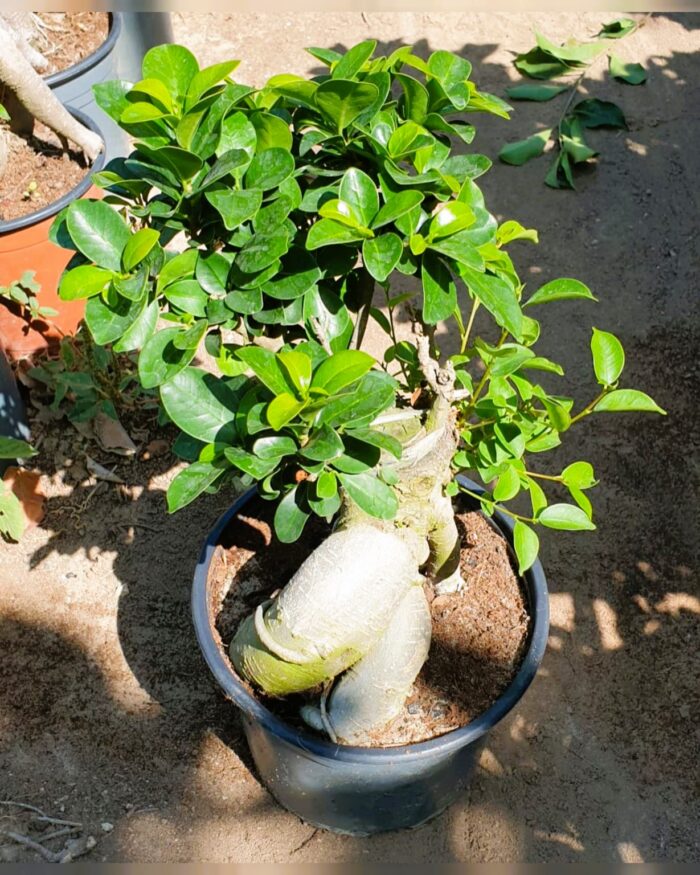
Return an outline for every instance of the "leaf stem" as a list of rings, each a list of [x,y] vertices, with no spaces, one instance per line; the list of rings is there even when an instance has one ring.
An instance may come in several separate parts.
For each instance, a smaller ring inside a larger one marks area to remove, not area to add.
[[[462,336],[460,349],[460,353],[464,353],[467,347],[468,340],[480,302],[478,298],[475,297],[473,301],[472,307],[468,322],[465,331]]]
[[[588,415],[592,413],[595,407],[601,399],[611,391],[610,387],[605,387],[601,393],[597,396],[576,415],[571,417],[570,424],[571,425]]]
[[[495,508],[513,518],[526,523],[537,524],[538,520],[533,517],[528,517],[517,513],[496,502],[491,502]],[[460,490],[466,494],[480,501],[481,502],[483,497],[460,484]]]

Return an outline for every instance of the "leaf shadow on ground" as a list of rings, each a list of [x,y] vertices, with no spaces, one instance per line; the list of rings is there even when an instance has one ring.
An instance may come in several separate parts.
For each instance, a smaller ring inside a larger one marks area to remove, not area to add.
[[[665,59],[651,59],[653,107],[646,107],[646,92],[628,89],[620,96],[631,122],[628,134],[600,133],[605,159],[581,183],[581,194],[545,190],[542,160],[521,168],[499,167],[483,182],[488,201],[499,215],[541,229],[540,249],[523,249],[518,260],[534,283],[562,275],[579,276],[600,296],[594,323],[619,334],[628,352],[629,383],[650,392],[671,414],[663,420],[622,417],[584,425],[551,464],[590,458],[602,482],[595,495],[599,530],[591,535],[550,537],[544,544],[543,559],[552,595],[552,634],[540,675],[520,706],[492,734],[470,791],[446,814],[420,831],[360,839],[316,833],[281,811],[256,782],[236,713],[211,682],[196,645],[189,614],[189,590],[202,539],[231,497],[214,495],[172,517],[165,517],[163,495],[173,461],[168,455],[150,463],[119,466],[134,499],[116,487],[75,486],[67,496],[51,499],[44,527],[52,535],[31,559],[36,574],[54,556],[70,557],[90,599],[89,556],[109,555],[119,594],[117,625],[97,602],[89,649],[72,628],[70,605],[47,624],[27,621],[19,607],[6,610],[1,622],[0,730],[7,740],[0,757],[0,797],[33,801],[60,799],[93,822],[114,821],[116,829],[100,841],[99,852],[106,860],[221,860],[212,832],[240,831],[240,860],[283,860],[388,860],[557,861],[694,859],[698,834],[691,813],[695,761],[691,748],[697,722],[698,591],[694,491],[697,475],[689,451],[697,442],[697,300],[692,298],[693,241],[688,216],[693,215],[697,169],[694,59],[678,51]],[[568,382],[583,399],[593,387],[587,350],[590,315],[584,304],[572,302],[543,314],[543,353],[565,364]],[[480,124],[476,148],[493,156],[502,141],[526,135],[539,120],[541,109],[524,107],[509,128],[496,119]],[[488,60],[495,44],[464,47],[483,89],[502,94],[509,72]],[[285,841],[285,852],[268,850],[267,835]],[[595,86],[599,97],[618,86]]]

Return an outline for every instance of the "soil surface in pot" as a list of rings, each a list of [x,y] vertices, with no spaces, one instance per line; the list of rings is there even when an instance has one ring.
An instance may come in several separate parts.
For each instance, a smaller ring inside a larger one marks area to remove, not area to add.
[[[25,216],[55,202],[85,179],[88,166],[82,152],[71,150],[64,152],[57,136],[42,124],[36,122],[33,136],[25,138],[14,134],[8,134],[9,154],[6,171],[0,182],[0,221],[8,221]]]
[[[37,13],[41,23],[36,36],[32,41],[33,46],[45,56],[50,65],[46,75],[64,70],[76,64],[97,50],[107,38],[109,30],[109,14],[104,12],[63,12],[51,13]]]
[[[530,621],[526,598],[512,564],[506,541],[479,512],[464,511],[456,516],[462,537],[461,571],[468,586],[460,593],[434,597],[432,587],[426,584],[426,593],[431,604],[433,637],[429,656],[399,717],[373,735],[370,746],[377,747],[414,743],[428,740],[465,725],[489,708],[511,682],[520,665],[526,649]],[[274,591],[283,587],[308,554],[326,537],[330,528],[320,519],[309,523],[301,539],[293,545],[282,544],[272,537],[270,524],[275,505],[256,499],[239,515],[225,533],[210,570],[212,601],[218,613],[216,633],[226,649],[240,622]],[[307,728],[298,717],[300,705],[308,698],[300,695],[278,700],[256,694],[268,708],[289,723]]]

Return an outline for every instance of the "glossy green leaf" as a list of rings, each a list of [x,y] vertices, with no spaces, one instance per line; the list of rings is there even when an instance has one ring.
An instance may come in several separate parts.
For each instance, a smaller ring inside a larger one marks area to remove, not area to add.
[[[560,60],[538,47],[535,47],[526,53],[518,55],[513,62],[518,71],[525,76],[536,79],[551,79],[571,72],[571,67],[565,62]]]
[[[282,350],[277,354],[278,359],[281,363],[284,370],[295,389],[305,397],[308,393],[308,389],[311,383],[312,367],[311,359],[303,352],[296,350]]]
[[[149,339],[141,351],[138,361],[138,370],[140,382],[145,389],[156,388],[171,379],[188,365],[196,353],[196,347],[183,350],[176,348],[172,340],[181,333],[181,328],[166,328],[159,331]]]
[[[393,489],[373,474],[368,472],[355,474],[348,474],[340,472],[336,475],[343,488],[352,501],[363,511],[373,517],[380,519],[393,519],[398,509],[398,500]]]
[[[373,53],[377,44],[376,40],[369,39],[362,42],[356,45],[344,54],[340,60],[334,66],[331,74],[333,79],[352,79],[363,67]]]
[[[125,222],[113,208],[102,201],[81,199],[72,203],[66,215],[66,221],[68,232],[79,251],[98,266],[113,271],[120,271],[122,253],[130,237],[130,233]]]
[[[334,425],[354,423],[356,427],[363,427],[393,403],[396,397],[397,383],[392,377],[382,371],[371,371],[363,376],[357,385],[352,385],[326,402],[319,416],[319,422]]]
[[[471,63],[448,51],[440,50],[432,53],[428,61],[428,72],[437,79],[446,95],[457,109],[463,109],[469,101],[469,90],[465,84],[471,73]]]
[[[238,66],[240,62],[235,60],[231,60],[215,64],[207,67],[196,73],[190,81],[187,89],[186,98],[186,107],[192,107],[206,91],[218,84],[228,77]]]
[[[138,231],[129,237],[122,254],[122,263],[124,270],[129,271],[133,270],[151,251],[158,241],[159,237],[158,231],[148,228],[143,228]]]
[[[533,84],[524,84],[507,88],[506,93],[508,97],[514,100],[535,101],[541,102],[550,100],[566,90],[571,86],[563,85]]]
[[[294,388],[290,383],[275,354],[271,351],[262,347],[250,345],[236,351],[237,357],[245,363],[268,389],[276,395],[288,392]]]
[[[243,472],[258,480],[262,479],[269,475],[278,465],[279,458],[263,459],[237,446],[227,446],[224,450],[224,455],[229,462]]]
[[[178,473],[169,485],[167,492],[167,499],[168,511],[172,513],[188,505],[221,477],[224,472],[221,468],[215,466],[208,462],[200,462],[196,461]]]
[[[165,296],[169,302],[183,312],[199,317],[206,317],[206,310],[209,297],[196,280],[181,280],[167,286],[164,292]]]
[[[141,349],[154,333],[160,312],[158,301],[154,300],[144,308],[134,321],[114,344],[113,348],[115,352],[127,352]]]
[[[18,498],[0,480],[0,533],[14,541],[19,541],[23,534],[26,526],[25,519],[21,504]]]
[[[280,430],[299,414],[306,404],[307,400],[299,400],[291,394],[284,392],[273,399],[269,404],[266,411],[266,418],[270,425],[276,430]]]
[[[289,491],[279,503],[275,512],[273,524],[276,536],[283,543],[293,543],[299,538],[310,514],[304,508],[300,506],[297,500],[298,486]]]
[[[520,477],[516,469],[512,466],[507,468],[499,477],[497,484],[493,491],[493,496],[496,501],[506,501],[516,496],[520,490]]]
[[[423,255],[421,273],[423,293],[423,318],[427,324],[436,324],[452,315],[457,305],[456,287],[454,279],[442,260],[429,251]]]
[[[334,473],[330,471],[323,471],[316,482],[316,492],[319,498],[324,499],[328,499],[332,498],[337,494],[338,488],[337,479]]]
[[[206,443],[215,442],[230,443],[235,439],[236,433],[234,421],[239,402],[239,395],[228,381],[196,367],[186,367],[161,386],[160,393],[161,401],[168,415],[179,428],[188,435]]]
[[[646,81],[647,77],[646,71],[640,63],[626,62],[614,54],[611,54],[609,60],[609,71],[612,76],[617,79],[631,85],[638,85],[642,84]]]
[[[523,316],[515,291],[510,284],[498,277],[476,271],[465,265],[460,265],[460,274],[472,293],[491,314],[499,325],[504,328],[517,339],[521,339]]]
[[[292,134],[287,122],[276,115],[266,112],[251,113],[250,120],[255,129],[257,142],[256,152],[260,153],[273,148],[280,148],[287,152],[292,148]]]
[[[539,538],[535,531],[520,520],[516,520],[513,531],[514,547],[519,565],[518,573],[522,575],[533,565],[537,558],[539,550]]]
[[[347,429],[346,434],[354,439],[371,445],[389,453],[399,460],[402,455],[402,445],[397,439],[390,435],[375,429],[364,428],[360,429]]]
[[[336,131],[341,132],[347,128],[363,111],[373,104],[378,94],[378,89],[372,84],[339,79],[332,79],[324,82],[319,86],[314,95],[315,104],[321,111],[333,124]]]
[[[222,156],[232,150],[242,150],[248,157],[248,161],[252,160],[257,148],[257,135],[254,127],[246,114],[240,111],[226,116],[221,124],[220,134],[216,148],[216,156]]]
[[[591,349],[595,374],[599,383],[604,386],[611,385],[617,381],[624,367],[625,358],[623,346],[613,334],[593,328],[593,335],[591,341]]]
[[[27,459],[37,455],[37,451],[26,441],[8,436],[0,435],[0,459]]]
[[[464,265],[480,272],[484,270],[484,261],[473,241],[471,232],[467,230],[446,237],[431,241],[430,248],[435,250]]]
[[[243,246],[236,257],[235,264],[240,271],[251,274],[260,272],[276,261],[282,255],[287,252],[289,245],[289,240],[286,233],[275,233],[271,234],[256,234]]]
[[[300,450],[301,455],[313,461],[327,462],[339,457],[344,451],[344,446],[343,442],[335,430],[326,425],[323,425],[319,428],[315,429],[310,440]]]
[[[235,175],[235,171],[240,169],[248,164],[250,159],[248,153],[242,149],[237,148],[233,148],[221,154],[200,184],[198,188],[203,189],[211,185],[229,175]]]
[[[561,476],[564,483],[568,486],[573,486],[580,489],[587,489],[595,486],[598,482],[595,477],[593,467],[589,462],[583,461],[579,461],[570,464],[563,470]]]
[[[341,350],[323,361],[314,372],[311,387],[323,389],[330,395],[334,394],[359,379],[374,366],[375,360],[372,356],[362,350]]]
[[[294,157],[287,151],[280,148],[270,148],[256,154],[246,172],[245,177],[246,188],[268,190],[276,187],[294,172]]]
[[[596,527],[582,509],[576,506],[563,503],[547,506],[539,515],[538,521],[542,524],[549,528],[570,531],[595,530]]]
[[[310,251],[329,245],[346,244],[366,239],[364,234],[359,230],[326,218],[321,218],[309,230],[306,241],[306,248]]]
[[[618,389],[607,394],[595,405],[594,412],[623,412],[627,411],[646,412],[653,412],[665,415],[666,411],[657,405],[655,401],[647,394],[638,390],[626,389]]]
[[[623,112],[616,104],[608,101],[603,101],[596,98],[588,98],[576,104],[573,111],[584,127],[591,128],[606,127],[627,129],[627,124]]]
[[[114,304],[105,302],[100,295],[89,298],[85,311],[85,320],[95,342],[99,345],[105,345],[113,342],[120,338],[135,321],[142,311],[144,303],[137,301],[133,301],[120,297]]]
[[[501,149],[498,156],[501,161],[508,164],[519,166],[536,157],[540,156],[544,151],[544,149],[551,136],[551,129],[546,129],[526,139],[504,145]]]
[[[368,227],[379,209],[379,200],[375,182],[365,173],[361,170],[353,167],[347,170],[341,179],[339,191],[339,197],[354,208],[360,217],[364,226]]]
[[[422,201],[424,196],[421,192],[414,190],[407,190],[394,195],[388,198],[386,202],[375,216],[370,225],[371,229],[377,229],[393,222],[419,205]]]
[[[112,271],[90,265],[81,265],[63,273],[61,278],[58,291],[61,299],[66,301],[88,298],[98,294],[104,290],[109,283],[113,275]]]
[[[597,301],[587,286],[578,280],[569,278],[561,278],[549,282],[539,288],[522,306],[529,306],[533,304],[541,304],[559,300],[582,299]]]
[[[364,264],[371,276],[379,282],[383,282],[389,277],[396,267],[403,253],[403,244],[401,238],[396,234],[389,232],[373,239],[368,239],[363,242],[362,252]]]
[[[199,71],[199,67],[195,57],[189,50],[182,46],[173,44],[158,45],[149,50],[143,58],[142,69],[144,78],[158,79],[165,85],[167,90],[179,100],[183,100],[193,80]]]
[[[541,34],[536,33],[537,44],[540,49],[560,61],[574,65],[584,65],[588,64],[605,50],[606,46],[603,41],[591,42],[577,42],[572,40],[563,45],[556,45]]]
[[[475,214],[468,205],[460,201],[450,201],[443,205],[434,215],[429,225],[428,234],[429,244],[438,239],[448,237],[461,231],[474,224],[475,220]]]
[[[636,21],[628,18],[621,18],[603,25],[601,30],[598,35],[605,38],[612,39],[619,39],[625,36],[635,29],[638,25]]]
[[[205,197],[217,211],[220,215],[227,230],[234,230],[254,216],[260,208],[262,201],[262,192],[258,190],[235,190],[227,188],[205,191]]]
[[[264,460],[280,459],[286,456],[293,455],[298,452],[298,447],[296,441],[291,437],[283,435],[278,435],[274,436],[267,436],[259,438],[254,442],[252,449],[254,454],[258,457]]]

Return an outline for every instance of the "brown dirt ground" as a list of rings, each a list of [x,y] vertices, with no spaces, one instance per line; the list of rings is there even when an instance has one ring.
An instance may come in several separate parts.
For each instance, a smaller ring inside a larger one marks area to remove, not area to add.
[[[46,57],[50,64],[47,75],[66,69],[92,54],[106,40],[109,30],[109,15],[103,12],[89,12],[57,13],[45,12],[38,14],[44,26],[34,41],[35,47]]]
[[[649,84],[636,89],[592,78],[597,95],[622,101],[629,120],[629,131],[596,133],[591,138],[603,153],[597,167],[581,179],[578,194],[544,188],[545,159],[517,168],[497,166],[483,181],[492,210],[540,229],[540,247],[522,246],[518,261],[535,283],[566,274],[586,281],[601,303],[573,302],[543,310],[543,352],[565,365],[567,386],[581,398],[594,393],[588,350],[590,320],[619,334],[627,350],[627,382],[650,393],[670,412],[666,419],[623,415],[582,423],[550,461],[553,468],[579,458],[591,459],[602,482],[594,494],[598,531],[579,535],[552,533],[544,539],[542,556],[551,589],[552,630],[541,673],[519,707],[492,733],[470,791],[436,821],[414,832],[355,839],[314,830],[279,808],[257,781],[234,711],[217,693],[197,651],[187,607],[191,577],[204,533],[229,501],[214,495],[170,518],[163,514],[163,493],[174,473],[172,459],[162,455],[143,465],[92,450],[97,460],[115,466],[129,489],[77,483],[55,470],[66,454],[76,458],[81,445],[65,423],[48,425],[41,464],[49,497],[47,518],[17,546],[0,545],[0,797],[38,806],[52,815],[81,822],[98,841],[88,860],[155,862],[569,862],[698,861],[700,852],[697,812],[698,678],[697,486],[698,398],[697,198],[700,17],[658,13],[642,31],[620,45],[619,54],[647,65]],[[303,45],[349,45],[372,35],[390,46],[414,41],[422,52],[439,46],[464,51],[482,88],[500,94],[513,76],[510,51],[529,48],[534,25],[555,39],[596,32],[602,14],[190,14],[174,16],[176,38],[189,45],[204,64],[235,56],[244,59],[240,76],[258,83],[281,69],[304,73],[314,65],[302,52]],[[526,136],[549,116],[548,105],[519,106],[511,122],[480,122],[477,147],[493,156],[504,141]],[[6,860],[36,860],[34,852],[7,842],[0,852]],[[28,815],[11,820],[0,811],[0,823],[29,831]]]

